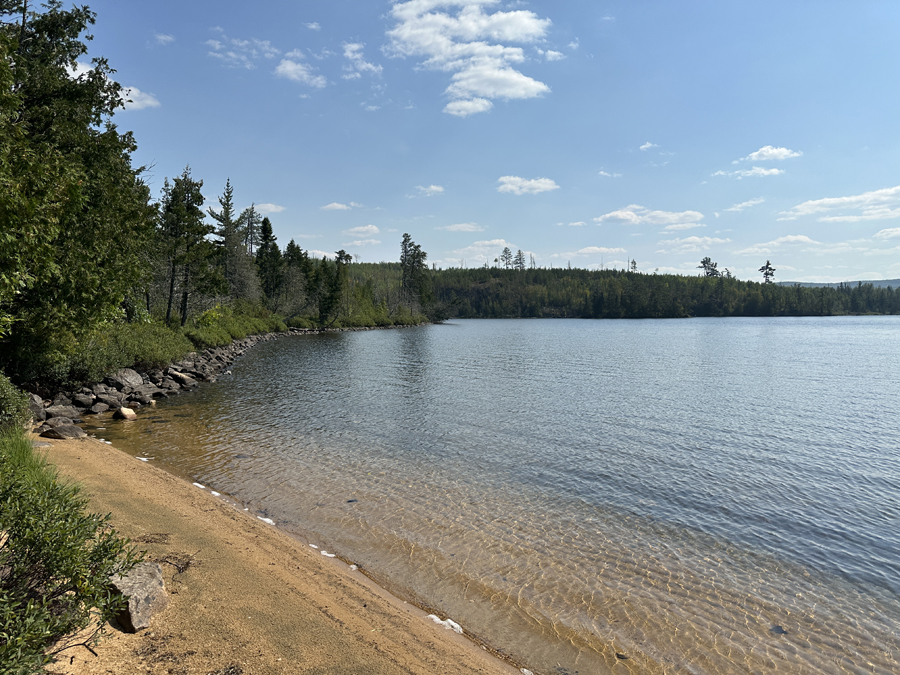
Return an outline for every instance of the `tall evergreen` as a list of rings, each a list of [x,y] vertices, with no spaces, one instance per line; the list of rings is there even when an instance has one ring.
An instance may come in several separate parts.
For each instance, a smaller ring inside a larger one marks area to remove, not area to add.
[[[223,194],[218,199],[221,209],[217,211],[210,207],[207,212],[218,224],[215,233],[223,250],[221,260],[223,273],[228,285],[228,293],[232,298],[243,299],[254,302],[260,299],[262,293],[256,269],[245,245],[240,218],[236,219],[233,201],[233,188],[228,178]]]
[[[277,244],[269,217],[264,217],[261,223],[260,234],[260,242],[256,257],[256,263],[263,292],[270,304],[274,303],[281,286],[283,274],[283,264],[282,255]]]

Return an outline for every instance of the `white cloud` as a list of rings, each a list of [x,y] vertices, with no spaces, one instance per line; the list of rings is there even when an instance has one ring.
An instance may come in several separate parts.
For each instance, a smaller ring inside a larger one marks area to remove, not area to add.
[[[212,49],[207,54],[219,60],[226,66],[250,69],[256,68],[256,63],[260,58],[273,59],[281,53],[279,49],[275,48],[270,41],[255,39],[247,40],[228,37],[221,29],[216,29],[220,34],[220,39],[209,39],[205,44]]]
[[[734,205],[729,208],[723,210],[729,212],[741,212],[747,208],[763,203],[766,200],[763,198],[756,198]]]
[[[352,206],[340,203],[334,202],[321,207],[320,206],[320,210],[332,211],[337,210],[351,210]]]
[[[568,47],[573,50],[573,51],[578,49],[580,45],[580,40],[576,37],[573,41],[568,44]]]
[[[804,244],[819,245],[820,243],[804,235],[786,235],[764,243],[756,244],[747,248],[735,252],[736,255],[768,255],[773,253],[784,244]]]
[[[874,237],[878,239],[891,239],[900,237],[900,228],[893,228],[889,229],[884,229],[875,234]]]
[[[324,258],[333,258],[334,254],[325,251],[309,249],[307,252],[310,257],[319,259]]]
[[[554,258],[561,258],[568,259],[576,257],[582,257],[600,255],[625,253],[626,249],[622,248],[612,248],[606,247],[590,246],[578,250],[578,251],[554,254],[549,257]]]
[[[459,223],[443,227],[439,227],[435,229],[453,232],[479,232],[484,231],[485,228],[474,223]]]
[[[684,238],[678,238],[660,241],[658,245],[664,245],[669,248],[657,252],[662,253],[680,254],[698,252],[708,250],[712,245],[728,243],[732,240],[710,237],[704,237],[692,236]]]
[[[622,177],[622,173],[612,173],[612,174],[603,170],[602,170],[598,172],[598,175],[605,177],[609,177],[614,178]]]
[[[629,206],[592,219],[599,224],[610,222],[631,225],[640,225],[644,224],[659,225],[693,224],[704,218],[703,214],[696,211],[670,212],[657,210],[653,211],[639,205],[629,205]]]
[[[569,228],[570,227],[581,227],[586,225],[587,224],[583,221],[578,221],[576,222],[572,222],[568,223]]]
[[[741,159],[740,161],[779,161],[802,156],[802,152],[798,151],[794,151],[787,148],[767,145]]]
[[[642,145],[638,148],[642,151],[646,151],[652,148],[655,148],[660,147],[656,144],[654,144],[648,141]]]
[[[755,166],[751,169],[747,170],[739,170],[731,172],[720,170],[712,174],[712,176],[724,176],[735,177],[739,179],[747,177],[757,177],[779,175],[785,173],[785,170],[773,168],[769,169]]]
[[[341,76],[344,79],[360,79],[363,73],[378,75],[382,73],[383,67],[366,61],[363,56],[362,51],[364,47],[364,43],[343,43],[344,55],[348,62],[343,67],[345,74]]]
[[[438,195],[443,193],[445,189],[441,186],[435,185],[428,186],[416,186],[416,188],[422,196],[428,197]]]
[[[327,84],[327,79],[321,75],[315,75],[312,66],[289,59],[282,59],[275,71],[276,75],[297,82],[311,86],[315,88],[324,88]]]
[[[255,206],[256,210],[262,214],[279,213],[284,211],[285,207],[278,205],[270,203],[263,203]]]
[[[423,58],[422,68],[452,73],[451,83],[444,92],[451,100],[443,112],[462,117],[491,110],[493,99],[526,99],[540,96],[550,91],[547,85],[523,74],[511,66],[526,61],[522,48],[510,46],[506,43],[532,44],[544,38],[552,22],[548,19],[540,19],[534,12],[522,10],[485,13],[485,7],[497,4],[498,0],[409,0],[405,2],[395,0],[391,13],[397,23],[387,34],[391,41],[385,50],[390,56]]]
[[[167,45],[175,41],[175,37],[171,35],[158,33],[154,35],[157,44],[162,45]]]
[[[537,49],[537,52],[542,56],[549,62],[555,61],[559,61],[567,58],[566,55],[561,52],[552,50],[547,50]]]
[[[345,234],[359,236],[367,236],[371,237],[380,233],[379,227],[370,224],[369,225],[357,227],[342,231]]]
[[[664,231],[680,231],[704,227],[706,227],[706,224],[696,223],[677,223],[675,224],[671,224],[664,227]]]
[[[161,103],[153,94],[143,92],[135,87],[124,87],[121,91],[121,97],[126,110],[137,110],[154,107],[160,107]]]
[[[344,243],[343,246],[348,247],[362,247],[374,245],[378,245],[382,243],[380,240],[372,239],[365,239],[363,240],[357,240]]]
[[[303,24],[309,29],[315,31],[320,31],[321,29],[321,25],[317,22],[309,22],[311,23],[307,23]]]
[[[468,100],[462,100],[452,101],[446,105],[443,111],[449,114],[460,117],[465,117],[490,110],[493,106],[492,102],[486,99],[480,98],[475,98]]]
[[[503,239],[477,241],[465,248],[454,250],[453,253],[468,260],[475,261],[479,263],[490,262],[494,260],[499,254],[503,248],[508,247],[512,250],[516,250],[517,247],[511,243]]]
[[[900,217],[900,186],[867,192],[859,195],[846,197],[828,198],[806,201],[780,214],[779,220],[792,220],[802,216],[819,215],[818,220],[824,222],[852,222],[891,219]],[[839,212],[835,215],[821,215],[834,212]]]
[[[559,189],[560,186],[555,183],[552,179],[546,178],[527,179],[516,176],[503,176],[497,180],[501,185],[497,187],[497,192],[510,193],[517,195],[536,194]]]

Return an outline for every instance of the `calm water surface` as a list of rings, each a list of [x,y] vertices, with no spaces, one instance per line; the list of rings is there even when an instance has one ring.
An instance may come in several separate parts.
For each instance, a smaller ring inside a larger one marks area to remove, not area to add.
[[[900,673],[900,317],[652,320],[645,321],[481,320],[399,330],[288,337],[259,346],[233,366],[233,375],[145,411],[136,423],[104,422],[103,435],[119,447],[231,496],[290,532],[353,561],[392,591],[433,608],[538,673],[673,672]]]

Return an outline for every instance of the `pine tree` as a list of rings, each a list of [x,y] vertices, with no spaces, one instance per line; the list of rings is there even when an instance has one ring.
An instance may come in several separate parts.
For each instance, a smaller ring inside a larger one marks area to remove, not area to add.
[[[772,267],[768,259],[765,264],[758,270],[763,276],[765,285],[772,283],[776,269]]]
[[[263,292],[269,302],[270,306],[275,302],[282,283],[282,270],[283,264],[282,255],[277,244],[269,217],[264,217],[261,223],[260,234],[260,243],[256,257],[256,263]]]

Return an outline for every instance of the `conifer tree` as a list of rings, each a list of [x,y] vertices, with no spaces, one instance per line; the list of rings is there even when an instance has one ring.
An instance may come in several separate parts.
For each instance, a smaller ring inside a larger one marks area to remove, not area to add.
[[[260,243],[256,257],[256,263],[263,292],[270,304],[274,303],[281,286],[282,278],[282,268],[283,264],[282,255],[278,248],[269,217],[262,218],[260,233]]]

